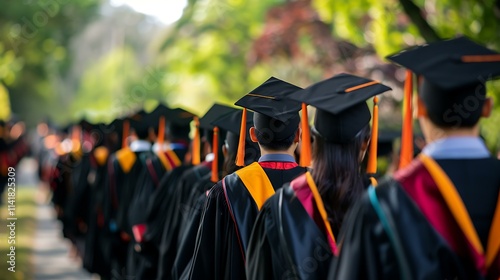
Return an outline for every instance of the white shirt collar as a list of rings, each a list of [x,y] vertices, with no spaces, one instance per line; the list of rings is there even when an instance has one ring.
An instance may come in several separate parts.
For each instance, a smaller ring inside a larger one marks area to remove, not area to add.
[[[429,144],[422,150],[422,153],[434,159],[474,159],[487,158],[491,156],[482,139],[478,137],[449,137],[447,138],[440,139]]]
[[[150,151],[151,149],[151,144],[149,141],[143,140],[134,140],[130,145],[130,149],[134,152],[139,152]]]

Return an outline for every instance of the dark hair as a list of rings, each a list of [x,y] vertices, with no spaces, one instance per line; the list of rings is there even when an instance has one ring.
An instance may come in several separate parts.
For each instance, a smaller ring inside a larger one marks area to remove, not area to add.
[[[368,124],[360,130],[353,140],[348,143],[341,144],[326,142],[316,130],[312,129],[312,133],[314,140],[312,144],[314,161],[311,173],[325,206],[334,235],[338,234],[344,218],[344,216],[351,205],[361,194],[364,188],[363,181],[360,170],[360,157],[362,145],[370,139],[370,126]]]
[[[476,125],[481,117],[483,105],[486,98],[486,90],[485,86],[474,85],[461,87],[460,89],[444,90],[425,80],[424,80],[420,88],[420,95],[426,107],[428,116],[432,123],[442,128],[470,128]]]
[[[133,129],[135,133],[139,139],[144,140],[148,139],[149,135],[149,128],[145,128],[147,129]]]
[[[236,166],[235,162],[238,148],[239,139],[239,135],[228,131],[226,135],[227,151],[227,155],[224,160],[223,172],[223,176],[230,174],[241,168]],[[260,150],[257,144],[251,141],[245,140],[245,165],[249,165],[253,162],[257,161],[260,156]]]
[[[189,142],[190,125],[177,125],[172,123],[168,123],[166,129],[166,136],[168,140],[173,142],[181,140],[184,141]]]
[[[270,140],[272,141],[267,140],[265,134],[255,129],[257,139],[260,145],[264,148],[269,150],[280,151],[285,151],[290,148],[291,144],[292,145],[295,138],[296,132],[297,134],[298,126],[297,129],[288,137],[282,140]]]

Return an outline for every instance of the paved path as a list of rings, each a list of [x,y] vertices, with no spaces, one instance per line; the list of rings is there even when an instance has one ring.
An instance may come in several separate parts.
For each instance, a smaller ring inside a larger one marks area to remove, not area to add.
[[[97,279],[85,271],[81,267],[81,262],[75,258],[71,258],[69,252],[69,242],[61,237],[61,227],[59,222],[55,218],[52,206],[45,204],[38,204],[37,220],[37,230],[34,239],[33,261],[35,270],[34,277],[35,280],[79,279]]]
[[[56,220],[54,211],[52,206],[47,203],[46,195],[41,192],[40,188],[37,188],[37,227],[34,238],[32,259],[34,270],[34,280],[81,280],[100,279],[88,273],[82,269],[81,261],[70,257],[69,248],[69,241],[65,240],[62,236],[60,223]],[[37,186],[38,182],[36,175],[36,162],[28,158],[22,161],[18,167],[18,171],[19,185],[30,186]]]

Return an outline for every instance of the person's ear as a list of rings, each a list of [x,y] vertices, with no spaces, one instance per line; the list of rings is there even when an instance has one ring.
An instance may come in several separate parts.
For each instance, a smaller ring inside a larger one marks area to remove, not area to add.
[[[427,109],[421,97],[419,95],[417,98],[417,117],[426,117],[428,116]]]
[[[294,142],[298,142],[297,143],[301,140],[302,131],[300,127],[299,127],[296,132],[295,135]]]
[[[228,149],[226,145],[223,145],[222,147],[222,151],[224,158],[227,158],[228,153]]]
[[[250,138],[252,142],[258,142],[257,138],[256,133],[255,127],[250,127],[249,131],[250,135]]]
[[[493,101],[491,97],[487,97],[489,98],[486,98],[484,103],[483,105],[481,117],[487,118],[490,117],[493,107]]]

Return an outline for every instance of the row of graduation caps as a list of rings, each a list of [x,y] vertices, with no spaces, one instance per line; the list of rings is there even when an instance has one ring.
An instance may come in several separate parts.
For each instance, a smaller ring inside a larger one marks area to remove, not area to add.
[[[367,173],[376,174],[377,156],[391,152],[393,140],[401,135],[399,169],[410,163],[414,156],[413,115],[412,97],[414,85],[414,74],[421,76],[437,87],[432,96],[423,96],[429,103],[439,106],[449,98],[448,94],[456,89],[484,84],[486,78],[491,78],[491,73],[498,73],[500,69],[493,69],[495,63],[487,63],[500,60],[498,54],[473,42],[464,36],[456,39],[441,42],[429,48],[420,48],[399,53],[388,57],[389,60],[407,68],[404,91],[403,122],[401,133],[390,131],[382,132],[379,138],[378,123],[378,95],[392,89],[380,82],[344,73],[314,84],[304,89],[298,88],[293,94],[281,95],[280,92],[290,92],[290,87],[297,87],[272,77],[236,102],[243,110],[215,103],[203,117],[199,118],[194,114],[180,108],[171,109],[162,104],[149,113],[143,110],[124,118],[116,119],[106,127],[122,133],[122,146],[126,147],[130,128],[139,129],[158,127],[158,142],[161,146],[164,140],[166,122],[170,122],[181,127],[188,127],[194,119],[196,129],[192,144],[194,152],[200,149],[200,128],[209,129],[223,129],[240,135],[240,145],[237,160],[237,166],[243,166],[244,143],[247,127],[247,109],[286,123],[295,114],[302,108],[302,120],[309,119],[307,113],[307,104],[316,107],[315,129],[326,139],[333,138],[341,142],[342,138],[351,139],[354,133],[369,122],[372,116],[365,101],[373,97],[372,135],[367,167]],[[311,159],[309,122],[302,122],[302,140],[300,165],[310,166]],[[241,125],[229,120],[231,114],[241,114]],[[199,153],[192,153],[192,164],[200,163]],[[449,55],[433,55],[433,53],[446,53]],[[382,150],[378,151],[378,144]]]

